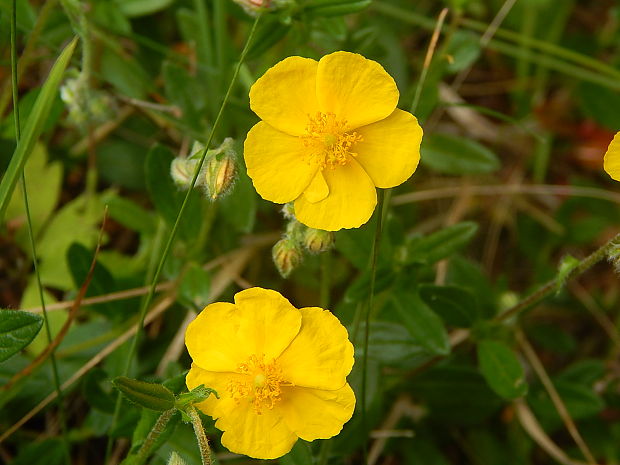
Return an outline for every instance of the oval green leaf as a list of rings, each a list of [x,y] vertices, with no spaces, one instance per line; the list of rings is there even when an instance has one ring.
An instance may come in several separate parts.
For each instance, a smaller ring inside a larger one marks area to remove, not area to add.
[[[399,295],[393,298],[394,307],[400,317],[402,322],[418,345],[435,355],[447,355],[450,350],[450,345],[448,335],[443,322],[440,317],[431,310],[421,299],[416,293],[407,292]]]
[[[475,174],[491,173],[500,167],[500,163],[496,155],[484,146],[472,140],[456,136],[443,134],[434,134],[424,138],[421,148],[421,162],[435,172],[452,175]]]
[[[455,286],[440,286],[427,284],[420,287],[420,295],[426,304],[443,319],[445,323],[456,327],[467,328],[471,327],[478,317],[478,313],[477,302],[474,295],[466,289]]]
[[[528,386],[526,382],[523,368],[514,352],[503,342],[488,340],[483,340],[478,343],[477,349],[479,368],[481,373],[492,390],[505,399],[515,399],[524,396],[528,390]]]
[[[175,395],[167,388],[160,384],[141,381],[125,377],[117,377],[112,382],[115,387],[130,401],[140,406],[151,410],[160,411],[165,411],[175,407]]]
[[[18,310],[6,310],[2,309],[0,312],[0,362],[3,362],[24,348],[31,342],[41,329],[43,323],[43,319],[40,315]]]

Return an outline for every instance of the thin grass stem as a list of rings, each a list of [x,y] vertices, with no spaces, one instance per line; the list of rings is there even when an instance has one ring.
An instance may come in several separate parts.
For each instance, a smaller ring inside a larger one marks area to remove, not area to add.
[[[368,299],[368,303],[364,317],[363,363],[362,368],[361,398],[362,426],[364,434],[363,448],[364,462],[366,465],[368,456],[366,440],[369,434],[369,428],[367,416],[367,383],[368,353],[370,334],[370,316],[374,303],[374,298],[376,278],[376,271],[383,226],[384,212],[390,199],[389,195],[380,190],[378,204],[376,225],[371,256],[370,271],[370,286]]]
[[[158,281],[166,259],[170,250],[180,224],[181,219],[188,203],[191,194],[199,176],[210,146],[235,83],[240,67],[244,61],[262,14],[259,14],[256,18],[251,29],[223,100],[216,118],[214,122],[193,177],[178,213],[175,222],[166,242],[147,295],[143,302],[140,310],[139,319],[137,330],[132,340],[123,374],[125,377],[129,373],[136,350],[146,314],[155,293]],[[120,411],[122,400],[119,393],[117,397],[116,405],[111,425],[111,429],[116,425]],[[106,463],[111,451],[113,439],[109,437],[106,449]]]
[[[30,210],[25,172],[22,169],[21,180],[24,206],[26,215],[28,235],[30,244],[35,275],[37,283],[37,288],[42,310],[47,341],[50,346],[52,343],[52,338],[47,311],[45,304],[45,299],[38,264],[38,260]],[[17,22],[16,0],[12,0],[10,25],[11,61],[11,76],[13,109],[15,129],[15,135],[16,143],[19,143],[21,136],[21,129],[19,108],[18,85],[17,46],[17,40],[16,36]],[[50,360],[54,385],[58,398],[58,415],[63,441],[63,451],[66,459],[66,463],[70,463],[70,446],[67,437],[67,430],[66,419],[63,407],[63,401],[57,364],[55,354],[55,348],[50,351]]]

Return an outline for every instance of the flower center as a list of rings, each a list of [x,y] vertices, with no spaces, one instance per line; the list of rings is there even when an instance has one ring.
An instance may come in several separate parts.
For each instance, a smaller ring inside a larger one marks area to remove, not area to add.
[[[241,363],[238,367],[238,372],[245,376],[243,381],[230,381],[228,387],[231,397],[238,403],[243,399],[247,399],[251,401],[257,414],[261,414],[263,408],[272,409],[276,403],[280,400],[281,390],[281,385],[288,385],[283,379],[281,370],[274,359],[270,363],[266,363],[263,356],[252,355],[246,363]]]
[[[339,165],[346,164],[348,156],[356,156],[357,154],[351,151],[355,143],[359,142],[363,140],[362,136],[353,131],[349,132],[345,131],[347,121],[337,119],[335,114],[318,112],[315,116],[308,116],[309,122],[306,128],[306,133],[300,136],[303,142],[304,146],[310,149],[311,159],[307,162],[317,162],[322,170],[328,166],[332,169]]]

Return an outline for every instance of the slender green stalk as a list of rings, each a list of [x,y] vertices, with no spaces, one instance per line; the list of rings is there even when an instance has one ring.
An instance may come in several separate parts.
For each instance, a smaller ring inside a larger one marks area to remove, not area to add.
[[[186,410],[186,412],[191,419],[193,428],[196,436],[201,455],[202,465],[212,465],[211,452],[208,439],[205,433],[201,418],[198,413],[194,407],[190,405]]]
[[[24,170],[22,170],[21,181],[23,199],[26,215],[28,233],[37,285],[38,292],[41,305],[48,344],[52,345],[52,338],[46,306],[42,283],[38,266],[38,261],[28,197],[26,178]],[[16,31],[17,16],[16,9],[16,0],[13,0],[11,13],[10,38],[11,48],[10,52],[11,58],[11,76],[14,122],[16,143],[19,143],[21,136],[21,131],[19,107],[18,86],[17,48]],[[70,463],[70,446],[67,437],[67,430],[65,414],[63,407],[63,400],[55,353],[55,349],[52,349],[50,356],[54,386],[57,394],[58,412],[60,426],[64,445],[63,450],[65,457],[66,463]]]
[[[160,435],[164,431],[170,420],[176,411],[174,408],[163,412],[159,417],[138,451],[136,459],[132,464],[135,465],[141,465],[147,461],[148,457],[151,453],[152,449]]]
[[[369,431],[367,420],[367,407],[366,403],[367,389],[368,347],[369,349],[370,327],[370,316],[374,303],[374,299],[377,263],[383,227],[384,217],[384,210],[387,210],[388,204],[391,196],[380,190],[378,204],[376,226],[371,256],[370,273],[370,287],[367,307],[364,318],[364,330],[363,353],[362,372],[361,395],[362,425],[364,436],[363,446],[364,464],[367,464],[367,448],[366,441]]]
[[[556,292],[569,280],[583,273],[599,262],[607,258],[615,260],[620,256],[620,233],[594,252],[581,261],[568,274],[562,281],[555,279],[551,280],[540,287],[534,292],[513,306],[507,309],[495,318],[496,321],[503,321],[512,317],[537,304],[551,294]]]
[[[244,61],[255,33],[258,24],[262,15],[260,14],[256,17],[232,77],[216,118],[214,122],[192,180],[183,201],[176,218],[175,222],[167,240],[149,289],[148,293],[141,306],[137,330],[132,340],[123,374],[125,377],[129,373],[133,358],[135,354],[146,314],[149,307],[154,296],[156,287],[165,262],[179,227],[180,222],[188,203],[191,194],[199,176],[215,133],[235,83],[241,65]],[[111,428],[113,428],[118,420],[122,399],[119,392],[117,396],[116,406],[112,421]],[[112,443],[112,438],[109,436],[106,451],[106,463],[111,451]]]

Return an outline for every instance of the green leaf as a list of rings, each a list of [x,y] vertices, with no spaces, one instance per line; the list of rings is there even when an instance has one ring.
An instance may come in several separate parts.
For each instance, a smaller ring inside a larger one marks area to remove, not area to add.
[[[0,223],[4,218],[4,214],[18,179],[21,175],[23,168],[35,145],[41,133],[56,96],[62,78],[77,43],[76,37],[62,52],[52,68],[38,96],[32,111],[29,115],[22,133],[22,137],[14,152],[9,165],[0,183]]]
[[[477,224],[472,222],[463,222],[448,227],[422,238],[415,238],[407,245],[404,259],[405,263],[411,263],[432,264],[450,256],[463,247],[471,240],[476,233],[478,228]]]
[[[472,140],[456,136],[443,134],[433,134],[423,139],[421,149],[421,162],[436,172],[452,175],[475,174],[481,174],[494,172],[500,167],[500,163],[496,155],[484,146]]]
[[[108,210],[110,217],[117,221],[124,226],[134,231],[150,236],[154,235],[157,225],[157,220],[155,215],[150,211],[148,211],[130,200],[115,193],[108,193],[102,197],[102,202],[108,206]]]
[[[446,55],[450,55],[451,59],[447,66],[448,71],[454,73],[462,70],[466,68],[476,61],[480,54],[480,40],[479,36],[469,31],[465,31],[457,30],[452,36],[446,51]]]
[[[447,332],[441,318],[429,308],[416,293],[410,292],[405,292],[392,299],[395,308],[400,317],[402,322],[416,342],[421,346],[433,354],[442,355],[447,355],[450,351],[450,345]]]
[[[353,13],[358,12],[366,8],[371,4],[371,0],[319,0],[308,3],[304,11],[307,13],[317,16],[329,17],[332,16],[340,16]]]
[[[166,8],[172,4],[175,0],[115,0],[115,2],[124,15],[128,17],[138,17],[153,14]]]
[[[117,377],[112,382],[115,387],[130,401],[140,406],[151,410],[160,411],[165,411],[175,407],[175,395],[167,388],[160,384],[141,381],[125,377]]]
[[[490,387],[500,396],[506,399],[515,399],[524,396],[527,392],[528,386],[525,380],[523,368],[515,354],[505,343],[491,340],[483,340],[478,343],[477,348],[478,359],[480,372],[484,377]]]
[[[253,230],[256,218],[257,199],[256,192],[253,187],[250,179],[246,173],[246,169],[239,167],[233,189],[219,201],[221,206],[220,212],[223,220],[232,225],[237,231],[248,234]]]
[[[582,83],[579,88],[578,93],[584,113],[600,124],[613,131],[617,131],[620,127],[620,114],[617,109],[620,108],[620,96],[617,91],[613,91],[604,87],[590,83]]]
[[[463,288],[455,286],[440,286],[425,284],[420,287],[420,296],[433,311],[442,317],[446,324],[457,327],[468,328],[477,320],[478,316],[477,302],[475,296],[467,290]]]
[[[83,245],[78,243],[72,243],[67,252],[67,260],[72,277],[76,288],[80,288],[84,283],[88,275],[94,252]],[[114,278],[107,269],[97,262],[94,269],[91,280],[85,296],[97,296],[106,294],[115,290],[115,285]],[[100,303],[93,307],[107,317],[123,309],[112,303]]]
[[[43,323],[43,319],[40,315],[18,310],[8,310],[0,309],[0,361],[1,363],[17,353],[29,344],[40,330]]]
[[[253,59],[258,57],[264,53],[275,44],[285,37],[291,28],[292,23],[283,23],[278,17],[269,15],[263,19],[265,20],[257,28],[257,32],[248,52],[247,57],[249,59]]]
[[[200,309],[204,308],[210,301],[210,287],[211,281],[209,273],[197,264],[192,261],[188,266],[181,280],[179,287],[179,296],[193,307]]]

